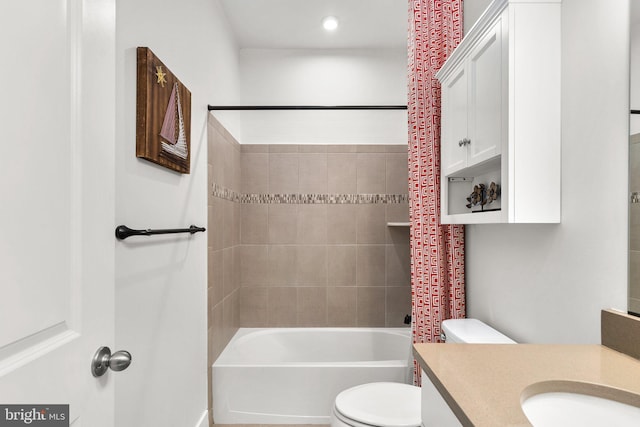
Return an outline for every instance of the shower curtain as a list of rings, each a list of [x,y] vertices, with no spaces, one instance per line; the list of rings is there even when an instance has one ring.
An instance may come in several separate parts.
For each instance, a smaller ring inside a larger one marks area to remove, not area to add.
[[[464,225],[440,225],[440,85],[435,76],[445,60],[462,39],[462,0],[409,0],[408,83],[409,161],[409,182],[411,238],[412,334],[414,343],[440,342],[441,321],[448,318],[460,318],[465,316],[464,261]],[[414,363],[414,383],[420,384],[420,374],[418,365]]]

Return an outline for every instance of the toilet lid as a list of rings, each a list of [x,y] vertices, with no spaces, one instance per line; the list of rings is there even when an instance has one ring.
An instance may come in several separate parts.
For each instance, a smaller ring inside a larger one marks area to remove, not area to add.
[[[421,425],[421,388],[401,383],[380,382],[361,385],[345,390],[336,397],[335,404],[335,409],[345,417],[366,424],[384,427],[415,427]]]

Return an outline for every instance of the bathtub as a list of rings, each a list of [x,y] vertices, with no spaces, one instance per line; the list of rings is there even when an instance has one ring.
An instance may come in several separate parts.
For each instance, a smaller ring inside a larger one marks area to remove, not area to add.
[[[213,418],[216,424],[329,424],[334,399],[339,392],[355,385],[377,381],[408,382],[410,377],[411,341],[409,328],[285,328],[265,329],[241,328],[234,336],[212,367]]]

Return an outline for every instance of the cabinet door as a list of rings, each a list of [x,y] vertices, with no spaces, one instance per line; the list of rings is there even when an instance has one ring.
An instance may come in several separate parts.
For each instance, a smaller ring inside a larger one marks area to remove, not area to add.
[[[467,138],[467,116],[468,112],[467,101],[467,74],[463,63],[458,70],[452,74],[451,78],[444,82],[442,86],[442,112],[441,135],[441,167],[445,176],[466,167],[466,146],[460,145],[460,141]]]
[[[471,53],[469,64],[469,136],[470,142],[467,146],[467,166],[471,166],[500,155],[503,113],[502,79],[507,77],[502,75],[501,20],[498,21]]]

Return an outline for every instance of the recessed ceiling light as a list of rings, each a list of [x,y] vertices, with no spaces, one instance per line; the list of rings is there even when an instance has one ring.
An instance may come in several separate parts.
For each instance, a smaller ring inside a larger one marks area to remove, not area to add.
[[[325,30],[329,31],[333,31],[337,29],[338,25],[338,21],[336,17],[332,16],[328,16],[324,18],[323,17],[322,23]]]

